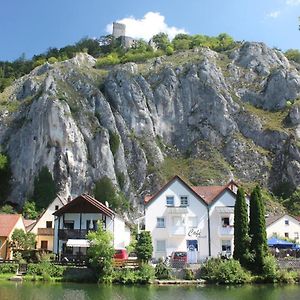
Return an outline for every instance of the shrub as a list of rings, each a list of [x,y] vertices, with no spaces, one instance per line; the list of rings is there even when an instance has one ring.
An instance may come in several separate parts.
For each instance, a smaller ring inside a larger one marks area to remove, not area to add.
[[[143,231],[138,235],[137,240],[136,250],[137,252],[137,257],[144,262],[148,262],[152,256],[153,248],[152,244],[152,240],[151,235],[149,231]]]
[[[170,279],[171,277],[171,271],[170,267],[169,267],[160,259],[158,263],[155,268],[155,277],[158,279]]]
[[[63,275],[67,267],[65,266],[55,265],[49,262],[40,262],[42,263],[32,264],[34,263],[28,264],[27,273],[29,275],[35,275],[44,276],[44,274],[48,274],[51,277],[63,277]]]
[[[142,264],[139,269],[138,271],[138,275],[137,282],[143,284],[149,283],[154,279],[155,275],[155,271],[153,267],[147,264]]]
[[[275,282],[277,281],[278,273],[278,266],[276,260],[273,256],[269,255],[268,256],[264,258],[264,262],[262,271],[263,271],[262,277],[264,282]]]
[[[111,151],[113,155],[115,155],[119,147],[120,143],[120,139],[117,133],[115,132],[110,131],[109,136],[109,142]]]
[[[18,268],[18,264],[8,263],[3,264],[5,263],[1,264],[0,265],[0,274],[8,273],[12,274],[16,273]]]
[[[186,269],[182,270],[184,271],[184,276],[183,276],[185,280],[194,280],[195,278],[195,276],[192,270],[190,269]]]
[[[297,281],[298,280],[298,276],[297,272],[292,271],[280,270],[277,274],[277,281],[281,283],[293,283]]]
[[[227,260],[215,259],[211,259],[204,264],[201,271],[200,276],[210,282],[214,282],[222,284],[238,284],[243,283],[250,282],[251,278],[250,274],[242,268],[239,262],[233,259]]]

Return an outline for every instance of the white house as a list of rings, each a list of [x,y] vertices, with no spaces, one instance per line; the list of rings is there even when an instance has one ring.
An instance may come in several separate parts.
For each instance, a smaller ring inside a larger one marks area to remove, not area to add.
[[[217,256],[223,254],[231,255],[233,248],[233,214],[237,189],[237,185],[233,182],[223,186],[200,186],[194,187],[190,186],[182,179],[178,176],[175,176],[154,195],[145,197],[145,230],[151,232],[153,245],[153,257],[157,258],[169,256],[174,251],[187,251],[187,249],[196,249],[198,262],[210,256]]]
[[[97,230],[98,221],[103,221],[104,228],[112,233],[113,237],[113,244],[115,249],[124,248],[130,244],[130,230],[123,219],[106,206],[97,200],[86,194],[82,194],[74,199],[58,210],[53,213],[55,217],[54,228],[54,253],[59,254],[59,258],[66,257],[72,259],[86,255],[86,251],[89,246],[89,242],[86,238],[86,234],[91,230]]]
[[[294,240],[298,243],[300,242],[299,238],[300,232],[300,222],[296,218],[287,214],[281,215],[283,214],[279,215],[273,216],[267,218],[266,221],[266,226],[267,236],[268,238],[272,237],[272,236],[289,238]]]
[[[34,225],[28,231],[36,234],[36,243],[37,241],[36,248],[39,249],[53,251],[54,226],[54,217],[53,213],[62,207],[68,202],[59,196],[57,196],[44,211],[39,217]]]

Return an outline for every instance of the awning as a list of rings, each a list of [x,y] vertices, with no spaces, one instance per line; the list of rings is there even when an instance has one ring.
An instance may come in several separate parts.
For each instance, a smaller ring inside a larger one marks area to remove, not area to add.
[[[90,242],[88,240],[84,239],[68,239],[67,243],[67,247],[75,247],[86,248],[90,247]]]

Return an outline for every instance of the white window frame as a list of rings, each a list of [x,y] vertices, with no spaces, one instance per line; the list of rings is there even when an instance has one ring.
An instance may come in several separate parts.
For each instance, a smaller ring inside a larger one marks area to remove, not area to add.
[[[224,252],[228,253],[232,253],[232,244],[231,240],[221,240],[221,251]],[[230,247],[230,251],[226,249],[227,250],[223,250],[223,246],[228,247]],[[226,244],[222,242],[227,242]]]
[[[156,252],[166,252],[166,240],[156,240]],[[160,246],[159,245],[159,243],[161,243]],[[159,247],[161,246],[162,246],[164,247]]]
[[[175,203],[175,199],[174,196],[168,195],[170,196],[166,196],[166,206],[169,207],[174,207]],[[173,204],[168,204],[168,199],[172,199],[171,198],[173,199]]]
[[[189,200],[187,195],[184,195],[180,196],[180,205],[181,207],[185,207],[189,206]],[[182,204],[182,198],[185,198],[186,204]]]
[[[163,217],[157,217],[156,222],[156,228],[165,228],[166,224],[165,223],[165,218]]]

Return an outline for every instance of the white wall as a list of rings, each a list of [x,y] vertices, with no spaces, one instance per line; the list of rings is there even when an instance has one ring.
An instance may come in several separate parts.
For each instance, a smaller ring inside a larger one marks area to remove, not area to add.
[[[268,238],[272,237],[275,234],[280,237],[285,237],[285,233],[288,233],[290,239],[295,239],[295,237],[298,244],[300,241],[299,239],[300,235],[300,225],[299,221],[292,217],[288,215],[284,215],[283,217],[271,224],[266,228]],[[287,221],[288,219],[289,223],[290,224],[285,224],[286,219]]]
[[[177,179],[175,179],[172,184],[155,199],[145,206],[145,230],[151,232],[154,251],[153,252],[153,257],[157,258],[161,257],[165,257],[171,254],[172,252],[181,250],[186,251],[187,247],[187,240],[198,240],[198,247],[199,251],[198,256],[199,259],[204,258],[208,256],[208,246],[207,237],[208,233],[207,212],[207,206],[201,201]],[[172,230],[174,227],[172,218],[178,216],[185,222],[182,226],[186,229],[183,235],[176,235],[172,234]],[[192,229],[200,233],[200,237],[189,236],[190,228],[188,226],[188,221],[189,217],[197,217],[197,227]],[[180,196],[188,196],[188,200],[189,204],[185,212],[180,212]],[[158,240],[165,240],[166,244],[166,252],[158,252],[156,245]],[[174,196],[174,208],[166,207],[166,196]],[[165,217],[165,228],[157,228],[157,217]],[[178,213],[174,212],[178,207]],[[173,213],[169,212],[173,209]]]

